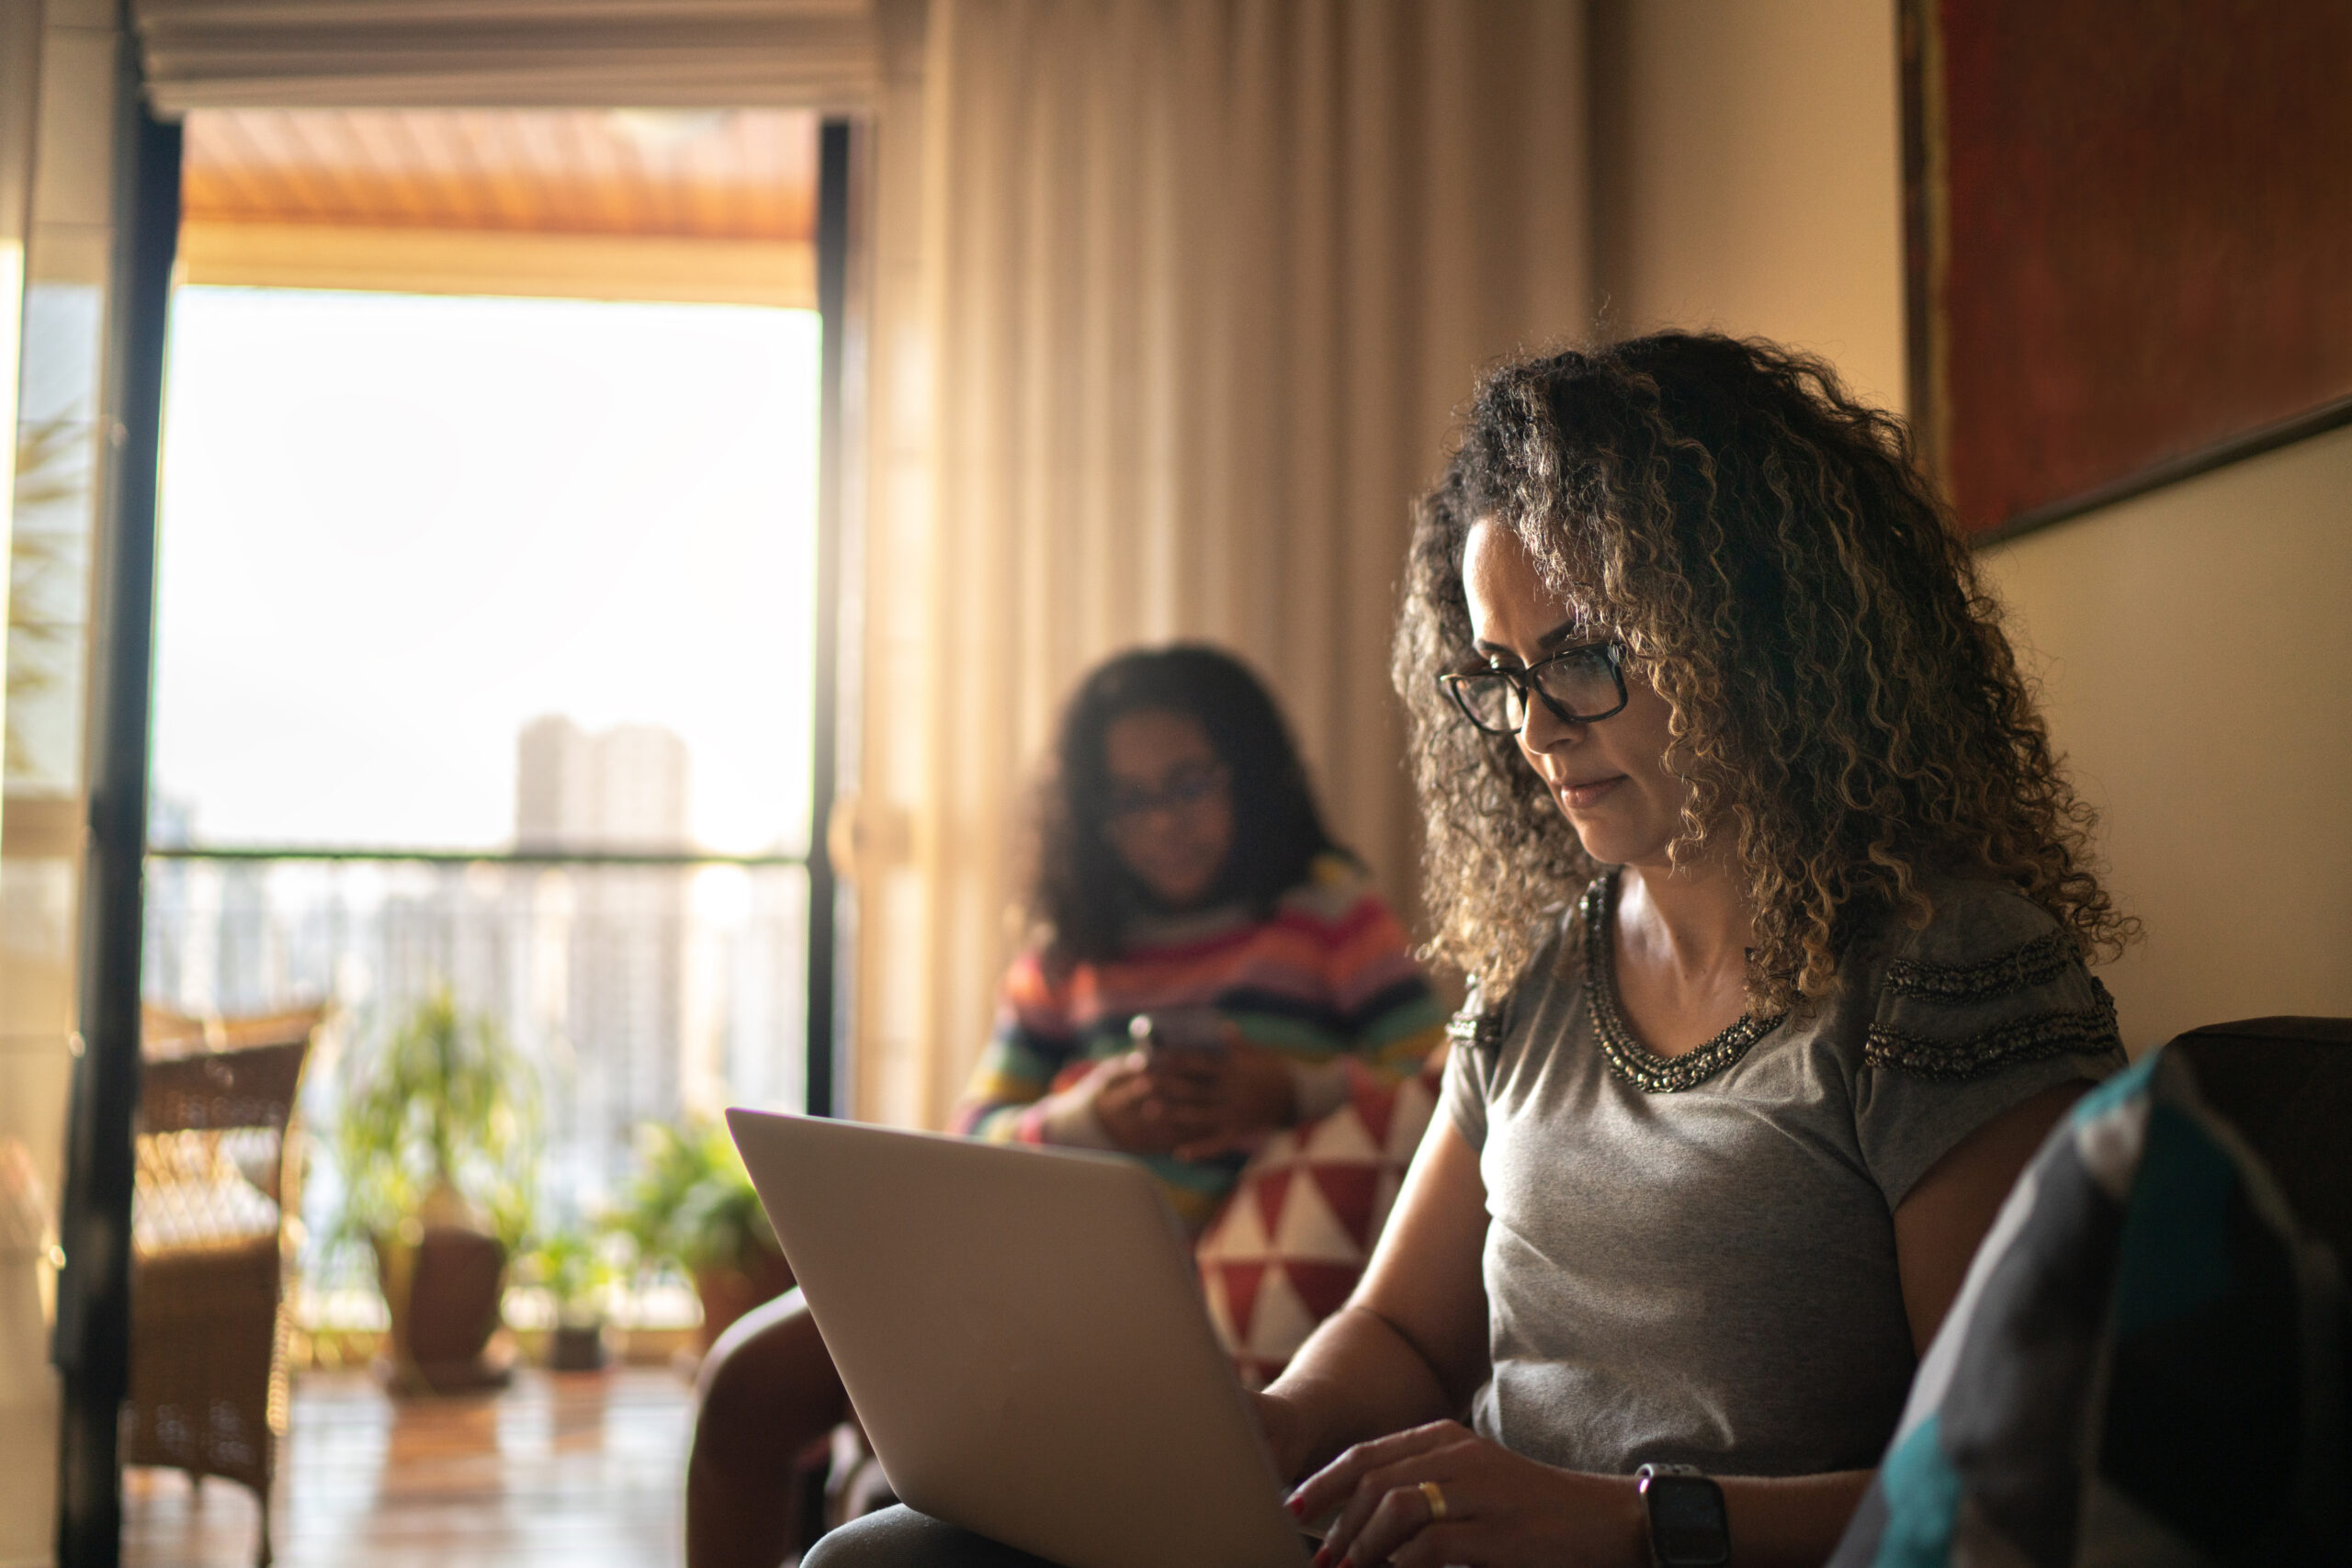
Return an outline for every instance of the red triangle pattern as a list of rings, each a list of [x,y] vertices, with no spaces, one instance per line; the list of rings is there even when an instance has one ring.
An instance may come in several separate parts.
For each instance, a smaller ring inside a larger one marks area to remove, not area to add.
[[[1256,1300],[1267,1266],[1263,1263],[1226,1262],[1216,1265],[1224,1284],[1227,1314],[1236,1339],[1246,1344],[1250,1332]]]
[[[1270,1239],[1276,1235],[1296,1168],[1284,1166],[1265,1169],[1250,1187],[1250,1197],[1257,1206],[1264,1235]]]
[[[1317,1321],[1332,1314],[1345,1301],[1362,1274],[1362,1265],[1289,1261],[1281,1265],[1298,1298]]]
[[[1371,1231],[1381,1167],[1367,1165],[1317,1165],[1306,1168],[1333,1214],[1367,1258],[1373,1239]]]

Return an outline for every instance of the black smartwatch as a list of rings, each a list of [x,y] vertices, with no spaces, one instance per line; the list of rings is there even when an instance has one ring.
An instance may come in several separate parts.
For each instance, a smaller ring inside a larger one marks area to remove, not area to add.
[[[1730,1562],[1727,1515],[1719,1485],[1694,1467],[1684,1465],[1644,1464],[1636,1472],[1637,1491],[1644,1503],[1652,1560],[1660,1568],[1722,1568]]]

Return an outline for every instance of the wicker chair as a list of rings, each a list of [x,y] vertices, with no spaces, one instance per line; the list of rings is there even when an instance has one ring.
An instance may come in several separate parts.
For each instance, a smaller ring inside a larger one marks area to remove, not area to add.
[[[290,1245],[288,1217],[299,1211],[299,1165],[289,1135],[303,1065],[319,1021],[317,1011],[198,1023],[152,1010],[148,1019],[133,1233],[130,1393],[123,1427],[123,1462],[180,1469],[197,1484],[214,1475],[252,1487],[261,1506],[256,1564],[271,1562],[270,1499],[277,1453],[288,1419],[288,1318],[283,1288]]]

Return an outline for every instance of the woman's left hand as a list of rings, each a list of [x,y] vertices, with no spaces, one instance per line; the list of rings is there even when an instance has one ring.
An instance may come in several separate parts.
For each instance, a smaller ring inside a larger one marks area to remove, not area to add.
[[[1444,1568],[1456,1563],[1477,1568],[1565,1568],[1577,1564],[1637,1564],[1646,1561],[1646,1529],[1632,1478],[1582,1474],[1541,1465],[1448,1421],[1423,1426],[1353,1447],[1300,1486],[1289,1499],[1292,1514],[1306,1522],[1340,1509],[1315,1559],[1316,1568],[1335,1568],[1343,1562],[1363,1568],[1391,1562],[1400,1568]]]
[[[1152,1071],[1170,1100],[1205,1120],[1210,1131],[1175,1150],[1180,1159],[1204,1160],[1230,1151],[1253,1149],[1268,1132],[1291,1124],[1296,1116],[1296,1085],[1287,1057],[1250,1043],[1228,1026],[1225,1048],[1211,1052],[1174,1050],[1157,1055]]]

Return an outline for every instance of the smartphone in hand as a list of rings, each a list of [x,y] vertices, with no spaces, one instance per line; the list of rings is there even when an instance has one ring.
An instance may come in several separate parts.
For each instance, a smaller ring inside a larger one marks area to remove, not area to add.
[[[1167,1053],[1216,1054],[1226,1050],[1228,1026],[1223,1015],[1214,1008],[1195,1006],[1162,1009],[1136,1015],[1130,1022],[1130,1038],[1155,1060]]]

